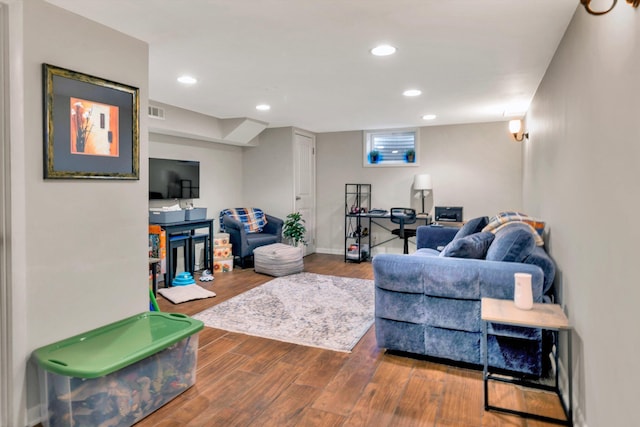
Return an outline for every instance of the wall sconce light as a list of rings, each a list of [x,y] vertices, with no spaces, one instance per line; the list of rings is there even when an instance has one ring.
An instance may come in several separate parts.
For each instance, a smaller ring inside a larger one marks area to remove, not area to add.
[[[515,141],[522,142],[524,138],[529,139],[529,132],[522,132],[522,120],[519,119],[509,120],[509,130],[513,137]]]
[[[413,189],[422,192],[418,194],[420,194],[422,199],[422,210],[421,214],[425,214],[425,190],[427,195],[432,188],[432,182],[430,174],[419,174],[414,177]]]
[[[605,14],[609,12],[614,8],[617,3],[617,0],[613,0],[613,2],[609,9],[602,11],[595,11],[591,9],[590,4],[592,0],[580,0],[581,3],[589,14],[596,15],[601,15]],[[628,4],[629,4],[636,8],[640,5],[640,0],[626,0]]]

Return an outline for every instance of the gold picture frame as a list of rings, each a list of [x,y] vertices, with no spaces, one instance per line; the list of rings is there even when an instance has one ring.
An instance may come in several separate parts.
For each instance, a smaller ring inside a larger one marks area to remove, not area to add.
[[[43,68],[44,106],[44,179],[102,179],[139,180],[139,89],[134,87],[62,68],[44,63]]]

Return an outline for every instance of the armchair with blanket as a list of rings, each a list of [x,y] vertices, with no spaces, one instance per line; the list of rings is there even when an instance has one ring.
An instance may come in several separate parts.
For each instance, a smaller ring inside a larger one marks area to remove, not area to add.
[[[531,273],[534,302],[550,302],[556,266],[544,249],[540,229],[544,225],[518,213],[502,213],[490,220],[486,217],[477,218],[468,222],[460,229],[436,226],[422,226],[417,229],[417,252],[410,255],[380,254],[373,258],[375,285],[375,328],[378,345],[383,348],[478,365],[482,365],[480,302],[482,297],[514,299],[514,272]],[[541,330],[490,324],[488,347],[489,364],[495,369],[541,377],[547,360],[549,339]]]
[[[253,256],[253,250],[258,247],[281,242],[282,238],[282,230],[284,222],[282,219],[264,213],[261,209],[255,208],[234,208],[232,209],[226,209],[220,212],[220,230],[229,234],[234,260],[238,258],[240,267],[244,268],[246,259]]]

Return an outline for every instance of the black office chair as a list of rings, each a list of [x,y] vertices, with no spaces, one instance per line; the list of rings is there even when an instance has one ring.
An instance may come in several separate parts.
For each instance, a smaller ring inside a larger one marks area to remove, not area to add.
[[[401,225],[400,227],[391,231],[393,235],[398,235],[400,239],[404,239],[404,254],[408,254],[408,238],[416,236],[416,229],[408,228],[404,227],[408,224],[414,224],[416,221],[416,213],[415,209],[409,208],[391,208],[390,213],[390,219],[393,223]]]

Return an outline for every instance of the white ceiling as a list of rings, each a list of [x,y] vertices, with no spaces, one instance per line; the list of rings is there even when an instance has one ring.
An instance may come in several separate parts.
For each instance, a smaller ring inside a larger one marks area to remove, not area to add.
[[[578,0],[108,0],[47,0],[52,3],[150,43],[150,99],[221,118],[247,117],[270,123],[269,127],[294,126],[315,132],[322,132],[497,121],[504,120],[503,113],[508,108],[526,110],[578,4]],[[389,57],[373,57],[368,50],[382,42],[397,46],[397,53]],[[176,77],[187,72],[198,79],[197,85],[188,88],[176,82]],[[402,97],[402,91],[417,87],[423,94],[415,98]],[[254,108],[259,103],[271,104],[271,111],[261,112]],[[424,122],[420,116],[431,113],[437,115],[436,121]]]

